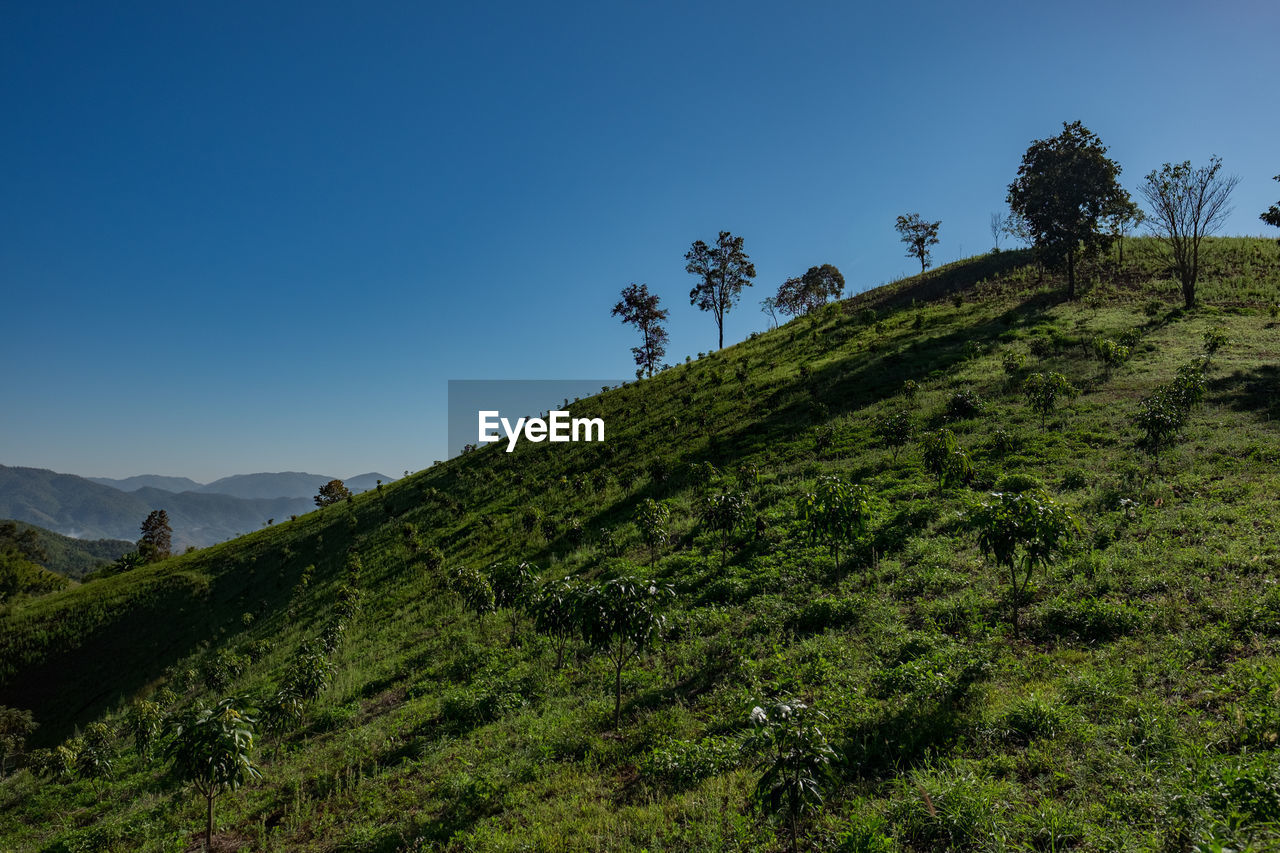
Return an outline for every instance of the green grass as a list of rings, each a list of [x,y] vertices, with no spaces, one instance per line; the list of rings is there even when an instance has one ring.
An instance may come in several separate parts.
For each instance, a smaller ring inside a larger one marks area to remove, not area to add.
[[[261,738],[263,781],[219,800],[220,850],[784,850],[786,832],[745,809],[759,770],[738,748],[752,707],[771,696],[799,696],[829,717],[824,731],[841,756],[824,810],[804,830],[809,848],[877,851],[1274,849],[1280,842],[1280,584],[1278,439],[1280,330],[1267,309],[1280,299],[1280,253],[1272,240],[1229,238],[1210,242],[1198,310],[1181,312],[1178,288],[1144,240],[1128,240],[1124,271],[1107,261],[1081,271],[1079,301],[1062,303],[1061,282],[1013,251],[970,259],[867,293],[688,364],[574,405],[575,413],[603,415],[610,435],[606,445],[521,445],[513,455],[488,447],[337,505],[209,549],[0,609],[0,703],[34,709],[47,746],[98,718],[117,723],[130,699],[172,687],[175,709],[213,698],[200,669],[220,649],[268,648],[223,694],[263,694],[277,685],[299,645],[327,625],[350,553],[361,557],[362,608],[337,656],[338,676],[296,733]],[[633,523],[637,504],[648,496],[670,502],[675,536],[651,572],[677,588],[663,641],[625,675],[622,723],[615,731],[608,661],[576,645],[558,672],[550,643],[524,623],[513,644],[502,614],[476,620],[444,586],[449,567],[525,558],[546,578],[648,573],[649,553]],[[55,783],[21,770],[0,782],[0,850],[184,850],[196,845],[202,803],[120,739],[114,780]],[[978,552],[961,514],[1010,473],[1036,478],[1084,521],[1071,553],[1032,581],[1021,642],[1011,636],[1004,579]],[[1231,342],[1213,358],[1206,401],[1158,465],[1139,448],[1132,419],[1140,399],[1200,353],[1203,332],[1221,327]],[[906,406],[922,427],[937,425],[955,392],[973,391],[987,404],[982,415],[948,423],[975,464],[969,485],[938,490],[913,441],[894,456],[874,435],[875,420]],[[797,524],[798,501],[826,473],[866,485],[875,511],[870,537],[833,568],[829,548],[809,541]],[[722,571],[719,536],[697,523],[694,465],[707,460],[722,473],[712,487],[747,490],[764,534],[739,536]],[[1010,350],[1027,356],[1022,372],[1058,370],[1083,392],[1040,424],[1002,364]],[[1109,371],[1090,354],[1091,339],[1135,333],[1131,360]],[[446,555],[442,569],[427,570],[406,537],[405,525]],[[520,514],[534,506],[548,522],[547,532],[525,533]],[[597,541],[606,528],[622,543],[623,557],[609,556]],[[921,385],[914,400],[899,393],[908,378]]]

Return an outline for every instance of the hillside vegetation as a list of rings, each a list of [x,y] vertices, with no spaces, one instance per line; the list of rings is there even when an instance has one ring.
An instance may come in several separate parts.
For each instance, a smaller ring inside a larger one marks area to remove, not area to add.
[[[260,721],[253,754],[262,779],[218,797],[215,850],[781,850],[793,847],[789,815],[751,807],[770,753],[779,700],[807,705],[798,749],[831,748],[810,764],[822,802],[796,814],[796,847],[856,851],[1007,850],[1268,850],[1280,847],[1280,500],[1276,299],[1280,298],[1280,249],[1269,239],[1210,240],[1198,310],[1181,311],[1178,285],[1132,240],[1121,271],[1109,260],[1078,273],[1079,300],[1061,301],[1062,281],[1013,251],[965,260],[843,301],[726,349],[572,405],[574,413],[605,418],[606,443],[487,447],[334,505],[211,548],[0,608],[0,704],[34,710],[38,748],[69,742],[94,760],[58,766],[56,751],[0,781],[0,850],[195,850],[204,834],[206,800],[172,776],[161,751],[135,748],[142,698],[162,717],[233,696]],[[621,675],[606,650],[569,635],[560,667],[557,636],[526,607],[501,608],[524,560],[541,581],[645,578],[665,618]],[[1015,601],[1007,568],[984,553],[974,526],[994,492],[1048,500],[1080,521],[1061,555],[1048,555]],[[807,494],[823,494],[834,478],[861,487],[860,532],[837,551],[804,522]],[[1140,405],[1197,374],[1205,384],[1165,442],[1145,444]],[[1058,373],[1079,392],[1041,413],[1028,406],[1027,377]],[[292,724],[268,730],[273,697],[308,673],[314,685]]]

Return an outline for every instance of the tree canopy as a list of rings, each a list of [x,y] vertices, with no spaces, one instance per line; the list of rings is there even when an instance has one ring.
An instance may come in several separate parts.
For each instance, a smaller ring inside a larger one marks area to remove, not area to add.
[[[335,504],[352,497],[352,493],[340,479],[334,479],[321,486],[314,500],[317,507],[325,507]]]
[[[723,332],[724,316],[739,299],[743,287],[751,285],[756,271],[743,247],[743,237],[734,237],[729,231],[720,231],[715,247],[696,240],[686,255],[686,271],[697,277],[698,281],[690,292],[690,302],[701,310],[713,312],[718,328],[718,348],[723,348]]]
[[[807,314],[821,307],[834,298],[838,298],[845,288],[845,280],[838,268],[830,264],[810,267],[802,276],[787,279],[780,287],[776,295],[766,310],[776,309],[779,313],[789,316]]]
[[[1101,232],[1100,223],[1132,203],[1129,195],[1117,182],[1122,167],[1106,156],[1107,148],[1095,134],[1077,121],[1064,124],[1062,133],[1053,137],[1033,141],[1025,153],[1016,179],[1008,188],[1008,202],[1014,214],[1024,220],[1037,252],[1045,263],[1054,266],[1065,265],[1068,273],[1068,298],[1075,298],[1075,260],[1079,250],[1098,251],[1110,245],[1110,235]]]
[[[168,558],[171,554],[171,541],[172,531],[166,510],[161,509],[151,511],[141,526],[141,538],[137,541],[138,552],[147,564]]]
[[[663,324],[669,312],[659,307],[659,296],[650,293],[646,284],[632,283],[621,292],[621,300],[612,308],[611,315],[620,316],[623,323],[632,325],[642,334],[641,346],[631,348],[637,367],[637,379],[644,373],[651,377],[666,354],[668,334]]]
[[[942,221],[927,222],[917,213],[898,216],[895,228],[899,232],[901,241],[908,245],[907,256],[917,259],[921,264],[921,273],[925,271],[930,264],[930,247],[939,243],[938,233]]]

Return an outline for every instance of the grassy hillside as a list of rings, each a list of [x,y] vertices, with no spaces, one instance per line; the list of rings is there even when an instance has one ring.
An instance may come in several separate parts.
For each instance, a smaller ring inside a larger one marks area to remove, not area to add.
[[[1280,300],[1280,253],[1272,240],[1213,240],[1197,311],[1178,311],[1178,289],[1140,241],[1129,241],[1124,271],[1102,263],[1076,303],[1061,302],[1061,283],[1015,251],[967,260],[870,292],[655,377],[574,404],[609,425],[606,444],[491,446],[323,510],[190,555],[0,609],[0,703],[35,710],[38,746],[58,743],[96,719],[120,728],[131,700],[148,696],[173,712],[231,695],[266,698],[359,590],[359,606],[331,656],[336,675],[294,730],[258,736],[262,781],[218,799],[218,850],[787,850],[788,829],[749,808],[762,766],[748,745],[753,707],[795,698],[826,715],[820,729],[835,753],[823,808],[801,824],[800,847],[857,851],[1002,850],[1268,850],[1280,846],[1280,501],[1276,300]],[[0,782],[0,850],[184,850],[198,845],[205,803],[116,730],[111,778],[40,779],[24,768]],[[606,656],[575,640],[558,670],[553,643],[523,615],[471,613],[450,579],[457,570],[525,560],[546,580],[643,575],[675,589],[652,647],[623,671],[621,722],[614,724],[613,670]],[[1082,523],[1066,554],[1034,574],[1015,638],[1005,572],[982,555],[969,521],[987,494],[1040,484]],[[1155,459],[1139,445],[1138,403],[1203,354],[1207,331],[1226,335],[1206,370],[1207,391],[1173,444]],[[836,564],[800,523],[801,501],[828,474],[865,486],[870,527]],[[941,486],[922,464],[921,434],[946,426],[973,463],[969,479]],[[1081,392],[1041,422],[1020,391],[1029,373],[1059,371]],[[727,492],[749,501],[748,522],[725,542],[704,520],[705,498]],[[670,507],[669,538],[651,552],[635,522],[649,497]],[[899,450],[886,445],[877,424],[906,410],[918,436]],[[1091,344],[1097,337],[1132,343],[1128,361],[1107,366]]]
[[[47,569],[66,576],[78,579],[97,568],[112,561],[135,548],[135,544],[129,541],[112,539],[100,539],[88,540],[69,537],[18,521],[14,522],[20,530],[31,528],[36,530],[40,546],[48,557],[43,564]]]

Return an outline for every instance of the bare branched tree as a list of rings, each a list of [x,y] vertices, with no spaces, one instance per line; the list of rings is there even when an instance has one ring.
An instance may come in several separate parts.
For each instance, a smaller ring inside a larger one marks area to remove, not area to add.
[[[1006,232],[1006,214],[999,212],[992,212],[990,215],[990,228],[994,243],[994,249],[998,252],[1000,248],[1000,241]]]
[[[1238,177],[1221,175],[1222,160],[1214,155],[1206,166],[1193,168],[1189,160],[1179,164],[1167,163],[1147,175],[1138,191],[1148,204],[1147,228],[1163,245],[1180,280],[1186,308],[1195,306],[1200,249],[1203,238],[1216,232],[1231,213],[1228,203],[1231,193],[1239,181]]]

